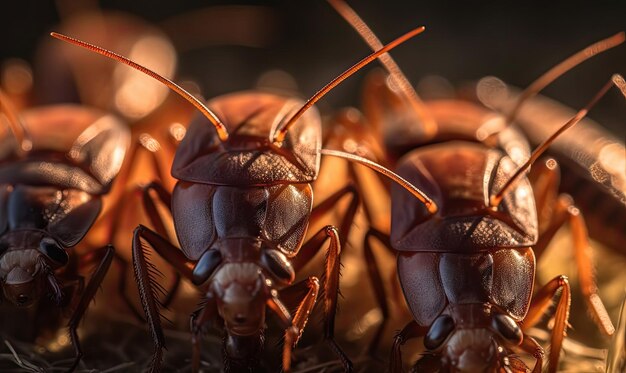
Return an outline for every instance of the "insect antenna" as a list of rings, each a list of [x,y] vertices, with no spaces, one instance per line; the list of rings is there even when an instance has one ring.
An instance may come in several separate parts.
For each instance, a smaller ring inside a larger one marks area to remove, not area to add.
[[[425,26],[420,26],[394,40],[377,51],[364,58],[335,78],[316,93],[288,120],[283,125],[277,129],[273,142],[277,143],[281,143],[284,139],[290,127],[311,107],[326,94],[343,81],[380,56],[411,38],[421,33],[425,30]]]
[[[542,75],[532,83],[518,96],[516,104],[506,118],[506,124],[511,123],[516,117],[523,104],[536,95],[546,87],[571,69],[585,61],[624,42],[625,40],[625,32],[620,32],[608,38],[599,41],[581,50],[555,66]]]
[[[352,162],[358,163],[367,167],[385,176],[398,184],[415,196],[419,201],[423,203],[431,215],[436,213],[438,210],[438,205],[422,191],[400,176],[392,171],[368,159],[349,153],[327,149],[323,149],[319,152],[324,155],[332,156],[342,158]]]
[[[28,133],[18,115],[15,109],[8,98],[0,88],[0,112],[4,112],[4,113],[8,120],[10,129],[18,144],[20,151],[28,151],[32,149],[32,142]]]
[[[227,141],[229,136],[226,128],[219,118],[203,103],[174,82],[143,66],[138,64],[123,56],[108,50],[80,40],[61,34],[51,31],[50,35],[55,38],[84,48],[109,58],[125,64],[151,77],[162,83],[182,97],[197,108],[212,123],[216,130],[219,138],[223,142]]]
[[[436,128],[436,122],[434,118],[411,84],[406,76],[389,53],[385,53],[379,56],[379,59],[388,72],[405,99],[412,107],[414,111],[427,129]],[[381,49],[383,45],[380,40],[371,29],[355,11],[344,0],[328,0],[329,3],[360,36],[370,47],[373,51]]]
[[[586,116],[591,109],[608,91],[614,84],[626,98],[626,83],[621,75],[615,73],[609,81],[605,84],[585,107],[577,112],[574,116],[534,150],[525,164],[519,167],[512,177],[507,181],[497,194],[490,197],[489,203],[491,208],[496,208],[502,200],[504,195],[510,188],[516,184],[524,173],[529,170],[532,165],[547,149],[552,142],[565,131],[576,124]]]

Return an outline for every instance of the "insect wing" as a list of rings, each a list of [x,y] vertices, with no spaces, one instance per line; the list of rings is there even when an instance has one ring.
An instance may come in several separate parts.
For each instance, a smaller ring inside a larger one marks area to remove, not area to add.
[[[125,154],[130,144],[130,134],[127,128],[119,121],[110,115],[106,115],[99,118],[79,135],[73,144],[68,154],[69,158],[87,168],[100,184],[102,188],[101,194],[108,191],[113,180],[120,170],[124,159]]]
[[[17,185],[9,195],[7,205],[8,227],[13,230],[20,229],[29,229],[46,230],[66,247],[75,246],[84,236],[95,221],[101,209],[101,201],[99,197],[93,197],[84,191],[68,189],[62,190],[52,187],[37,187],[21,185]]]

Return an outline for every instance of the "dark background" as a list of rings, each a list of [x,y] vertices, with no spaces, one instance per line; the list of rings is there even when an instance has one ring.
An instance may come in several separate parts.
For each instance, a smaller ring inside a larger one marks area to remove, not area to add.
[[[419,25],[426,25],[428,31],[393,51],[393,55],[413,83],[427,75],[441,75],[457,85],[488,75],[495,75],[512,84],[523,87],[549,68],[574,52],[593,42],[625,29],[626,4],[622,1],[589,1],[516,2],[511,5],[500,1],[430,1],[400,2],[350,1],[352,5],[385,42]],[[355,33],[324,0],[284,1],[238,1],[237,4],[267,6],[274,14],[274,32],[266,45],[259,47],[212,45],[191,48],[183,47],[185,35],[178,34],[173,38],[180,53],[177,78],[192,78],[199,82],[206,97],[251,88],[261,72],[276,68],[284,70],[295,76],[304,97],[310,95],[344,69],[368,53],[368,49]],[[0,14],[0,31],[2,35],[0,58],[17,57],[32,60],[37,42],[59,22],[58,6],[54,1],[5,1]],[[626,46],[621,46],[586,63],[556,82],[545,91],[547,95],[573,107],[582,106],[614,72],[626,73]],[[99,1],[100,8],[129,12],[158,25],[163,25],[174,17],[216,5],[234,5],[226,1],[109,1]],[[626,106],[619,94],[611,93],[599,104],[590,115],[621,138],[625,136]],[[362,73],[340,86],[323,101],[322,108],[359,104],[359,91],[364,74]],[[208,39],[216,31],[211,23],[191,31]]]

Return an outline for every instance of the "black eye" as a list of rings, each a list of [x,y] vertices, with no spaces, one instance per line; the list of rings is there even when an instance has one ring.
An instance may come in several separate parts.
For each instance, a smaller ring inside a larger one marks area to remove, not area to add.
[[[261,259],[263,266],[270,272],[274,275],[276,279],[282,282],[287,284],[293,282],[295,278],[295,272],[290,262],[286,256],[279,251],[271,249],[267,249],[263,251]]]
[[[69,259],[67,252],[61,247],[53,240],[49,238],[45,238],[40,241],[39,247],[39,251],[45,255],[54,262],[60,265],[66,265]]]
[[[520,345],[523,339],[523,334],[520,328],[514,320],[510,317],[506,315],[500,314],[495,314],[492,320],[492,327],[501,337],[510,342],[516,345]]]
[[[432,350],[436,349],[441,346],[455,328],[455,325],[453,320],[450,316],[446,315],[441,315],[434,321],[424,339],[424,345],[428,350]]]
[[[222,256],[219,250],[209,250],[203,253],[193,270],[193,282],[195,285],[199,285],[205,282],[209,278],[216,268],[222,261]]]

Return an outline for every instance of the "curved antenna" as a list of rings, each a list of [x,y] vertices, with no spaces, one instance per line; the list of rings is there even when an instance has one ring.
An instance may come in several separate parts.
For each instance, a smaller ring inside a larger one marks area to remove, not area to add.
[[[320,153],[324,155],[332,156],[345,159],[349,161],[361,164],[385,176],[398,184],[416,197],[419,201],[423,203],[431,215],[434,215],[438,210],[438,205],[422,191],[403,178],[392,171],[370,160],[353,154],[334,150],[325,149],[321,149]]]
[[[205,105],[199,100],[174,82],[147,68],[136,63],[125,57],[113,52],[83,41],[61,34],[51,31],[50,35],[55,38],[84,48],[127,65],[155,79],[168,87],[197,108],[212,123],[216,130],[219,138],[223,142],[227,142],[229,134],[226,128],[219,118]]]
[[[608,38],[599,41],[591,45],[576,53],[552,68],[542,75],[532,83],[518,96],[516,104],[506,118],[506,124],[512,123],[524,103],[529,99],[533,97],[554,81],[565,73],[581,63],[624,42],[626,37],[624,32],[620,32]]]
[[[547,149],[552,142],[565,131],[576,124],[586,116],[591,108],[604,96],[614,84],[626,98],[626,83],[621,75],[615,73],[611,78],[600,90],[585,107],[577,112],[573,117],[533,151],[527,162],[519,168],[509,180],[505,184],[498,193],[490,197],[489,206],[496,209],[503,199],[505,193],[517,183],[521,177],[532,165]]]
[[[8,97],[4,93],[0,88],[0,110],[5,113],[8,120],[10,129],[14,136],[18,144],[20,151],[30,151],[32,148],[32,142],[28,133],[16,112]]]
[[[425,30],[425,26],[420,26],[396,39],[377,51],[364,58],[335,78],[311,97],[288,121],[277,130],[273,142],[277,143],[281,143],[284,139],[290,127],[312,106],[326,94],[339,84],[359,70],[380,56],[411,38],[421,33]]]
[[[412,107],[418,117],[422,119],[424,126],[434,128],[436,125],[436,121],[407,78],[395,61],[388,52],[379,56],[379,59],[390,75],[394,82],[400,89],[404,97]],[[371,49],[375,51],[382,48],[383,44],[371,29],[355,11],[343,0],[327,0],[329,3],[360,36],[369,45]]]

